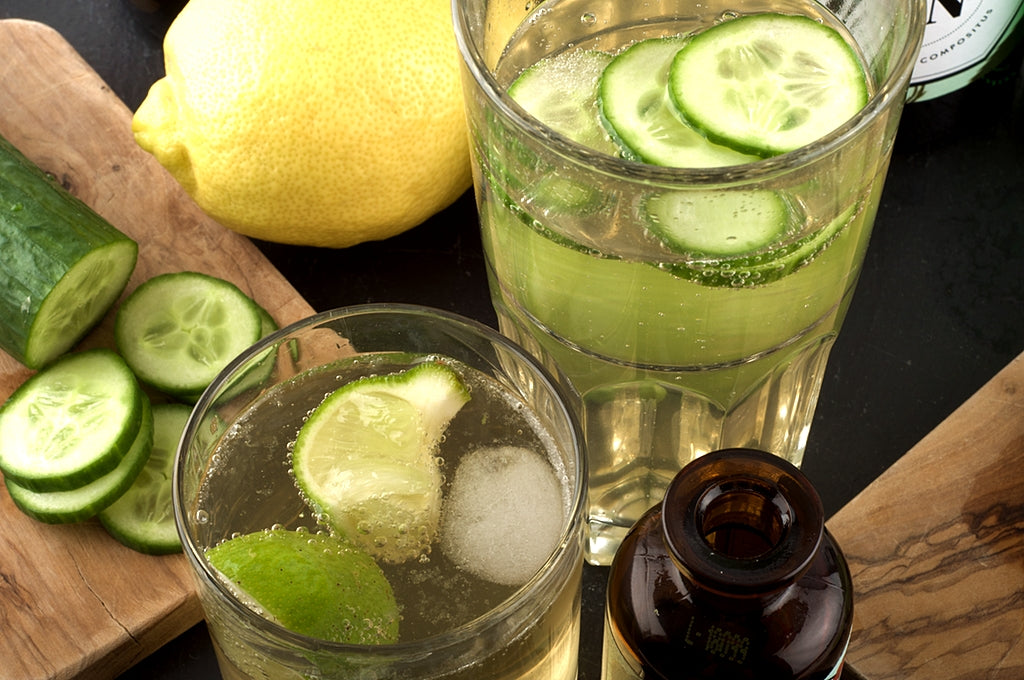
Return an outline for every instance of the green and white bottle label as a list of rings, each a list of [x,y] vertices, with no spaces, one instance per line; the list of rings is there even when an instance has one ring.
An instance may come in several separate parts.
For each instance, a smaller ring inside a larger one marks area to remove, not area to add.
[[[1004,55],[1001,49],[1013,33],[1024,11],[1023,0],[928,0],[926,16],[927,20],[922,47],[911,78],[911,99],[928,99],[962,87],[991,67]]]

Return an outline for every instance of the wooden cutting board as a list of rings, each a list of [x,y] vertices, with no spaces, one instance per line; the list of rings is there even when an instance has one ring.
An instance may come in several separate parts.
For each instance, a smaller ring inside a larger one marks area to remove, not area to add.
[[[828,522],[849,561],[855,588],[855,624],[848,659],[868,680],[1021,680],[1024,676],[1024,357],[1019,356]]]
[[[132,114],[60,35],[44,25],[20,20],[2,20],[0,32],[0,133],[43,169],[55,175],[69,190],[139,243],[139,260],[128,289],[161,272],[190,269],[228,278],[261,303],[281,325],[309,315],[312,309],[249,240],[225,229],[203,214],[160,165],[134,143],[130,127]],[[53,678],[112,678],[199,621],[202,615],[182,556],[154,557],[141,555],[115,543],[95,521],[69,526],[50,526],[33,521],[19,512],[0,484],[0,676],[9,680]],[[29,375],[28,370],[0,351],[0,402]],[[112,314],[82,344],[112,346]]]
[[[1019,680],[1024,677],[1024,359],[1019,357],[828,523],[850,560],[857,592],[855,630],[849,660],[868,678]],[[140,261],[129,288],[160,272],[187,268],[218,274],[239,284],[284,324],[313,311],[249,241],[222,228],[204,215],[152,158],[135,146],[130,133],[130,113],[58,33],[36,23],[0,20],[0,132],[105,217],[140,243]],[[182,557],[146,557],[118,545],[94,522],[55,528],[24,517],[0,488],[0,675],[4,678],[112,678],[201,619],[201,613]],[[0,352],[0,398],[5,398],[29,373]],[[110,317],[85,342],[111,346]]]

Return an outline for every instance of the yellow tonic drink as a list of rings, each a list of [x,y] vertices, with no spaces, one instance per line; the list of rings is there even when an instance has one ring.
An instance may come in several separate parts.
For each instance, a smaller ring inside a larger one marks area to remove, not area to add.
[[[628,528],[664,495],[667,484],[685,463],[711,450],[755,446],[801,464],[829,352],[855,289],[880,197],[915,50],[924,25],[918,0],[846,3],[835,13],[809,0],[722,2],[598,3],[563,0],[529,4],[457,1],[456,25],[462,51],[478,204],[492,296],[502,330],[563,376],[584,427],[590,467],[588,560],[607,565]],[[761,86],[778,81],[780,94],[762,95]]]

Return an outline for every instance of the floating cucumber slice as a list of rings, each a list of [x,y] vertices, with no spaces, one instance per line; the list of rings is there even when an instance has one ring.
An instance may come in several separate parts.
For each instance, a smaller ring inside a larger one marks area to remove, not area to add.
[[[712,256],[732,256],[762,249],[781,238],[788,229],[791,213],[786,202],[779,193],[767,190],[747,190],[685,191],[663,191],[650,197],[644,205],[650,219],[649,228],[674,251]]]
[[[551,129],[588,148],[612,155],[619,155],[621,150],[611,139],[600,122],[596,101],[597,85],[604,68],[613,58],[607,53],[586,50],[567,52],[541,60],[525,70],[509,88],[508,94],[528,112]],[[579,215],[597,211],[603,204],[603,194],[595,187],[554,173],[540,173],[540,178],[533,186],[523,187],[527,200],[541,210],[561,214]]]
[[[667,86],[670,66],[676,54],[686,43],[687,39],[678,37],[645,40],[634,44],[614,58],[601,76],[598,99],[603,119],[614,138],[633,153],[638,160],[655,165],[686,168],[716,167],[743,164],[759,158],[711,142],[679,118],[670,101]]]
[[[583,50],[567,52],[541,60],[524,71],[509,88],[508,94],[529,113],[555,131],[589,148],[617,156],[620,150],[605,131],[600,122],[596,104],[598,83],[605,67],[613,58],[607,53]]]
[[[725,21],[694,36],[672,59],[667,88],[680,114],[711,140],[746,153],[769,156],[791,151],[821,138],[855,115],[868,101],[867,77],[855,52],[837,31],[806,16],[767,13],[744,16]]]
[[[721,258],[703,258],[684,263],[666,263],[662,268],[678,276],[701,281],[707,285],[722,286],[753,286],[774,282],[790,274],[811,261],[829,245],[852,221],[860,212],[860,204],[855,204],[842,213],[826,226],[796,240],[743,257]]]

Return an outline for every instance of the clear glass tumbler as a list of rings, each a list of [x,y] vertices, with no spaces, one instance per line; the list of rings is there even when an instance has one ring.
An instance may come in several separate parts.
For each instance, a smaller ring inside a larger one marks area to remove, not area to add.
[[[628,528],[663,496],[668,483],[685,463],[709,451],[734,447],[760,448],[801,464],[828,356],[854,291],[878,206],[909,77],[925,25],[923,0],[738,0],[629,2],[453,0],[455,29],[462,57],[475,186],[491,293],[502,331],[564,377],[583,426],[589,462],[588,561],[607,565]],[[506,94],[511,82],[541,58],[576,48],[614,54],[640,39],[686,34],[735,15],[768,11],[827,17],[851,35],[872,85],[867,105],[851,119],[816,142],[782,155],[730,167],[686,169],[648,165],[581,145],[539,122]],[[739,205],[753,196],[784,203],[780,239],[746,252],[722,255],[671,250],[651,235],[651,221],[674,219],[695,229],[710,227],[702,219],[717,201]]]
[[[223,674],[226,678],[495,679],[530,678],[564,680],[576,678],[584,539],[586,464],[576,420],[556,384],[536,361],[499,333],[473,321],[429,308],[398,305],[365,305],[317,314],[268,336],[235,360],[200,398],[185,429],[176,463],[173,495],[178,528]],[[448,425],[437,453],[443,479],[442,513],[460,501],[463,521],[442,519],[438,537],[428,552],[401,564],[381,564],[401,610],[398,642],[378,645],[341,644],[303,636],[258,613],[209,562],[205,551],[229,538],[269,528],[316,532],[324,530],[298,491],[290,467],[290,447],[309,412],[333,390],[357,377],[393,373],[424,361],[441,361],[454,368],[470,390],[470,399]],[[521,468],[499,456],[482,458],[458,502],[452,499],[464,462],[477,451],[518,450],[530,447],[532,464]],[[553,487],[535,504],[533,482],[500,484],[495,479],[532,480],[539,463]],[[443,545],[446,532],[457,532],[459,552],[448,553]],[[471,516],[478,508],[490,523],[473,525]]]

